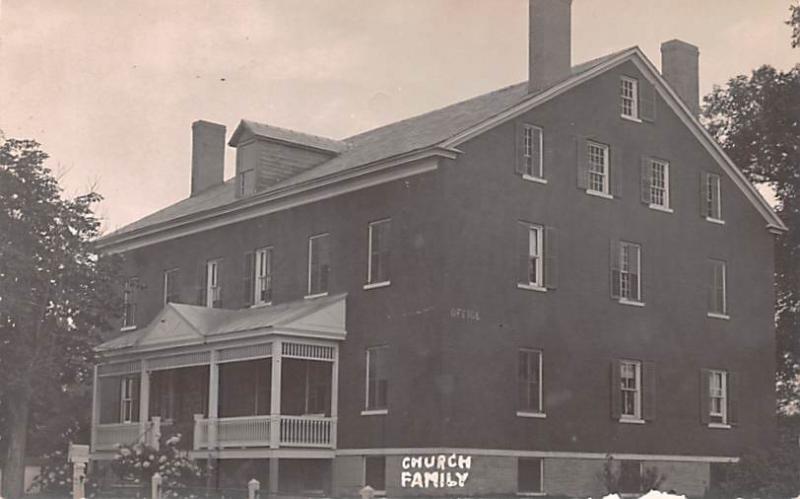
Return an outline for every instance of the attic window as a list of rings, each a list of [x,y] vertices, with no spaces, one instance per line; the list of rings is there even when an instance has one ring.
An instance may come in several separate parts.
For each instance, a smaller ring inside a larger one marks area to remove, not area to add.
[[[620,82],[620,93],[621,117],[638,121],[640,117],[639,116],[638,103],[639,99],[638,92],[638,80],[623,76]]]
[[[239,197],[243,197],[252,194],[255,190],[255,173],[254,169],[250,169],[239,172],[237,176],[238,190],[237,190]]]

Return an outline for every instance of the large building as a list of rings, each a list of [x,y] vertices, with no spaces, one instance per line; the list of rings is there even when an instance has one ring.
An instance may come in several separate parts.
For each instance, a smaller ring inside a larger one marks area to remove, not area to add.
[[[100,347],[102,362],[96,367],[92,450],[97,461],[112,457],[115,444],[182,433],[182,443],[196,459],[212,461],[220,487],[259,478],[270,491],[323,493],[353,497],[365,483],[390,496],[426,494],[597,494],[605,487],[599,476],[609,455],[627,492],[643,487],[653,468],[667,477],[661,487],[699,496],[709,486],[716,463],[734,462],[744,451],[774,438],[773,243],[785,226],[698,121],[698,49],[678,39],[663,43],[660,73],[637,46],[574,66],[570,59],[570,0],[531,0],[530,80],[340,141],[243,120],[227,142],[236,149],[236,176],[223,180],[225,126],[202,121],[193,123],[191,196],[109,235],[100,242],[106,252],[124,254],[128,272],[122,333]]]

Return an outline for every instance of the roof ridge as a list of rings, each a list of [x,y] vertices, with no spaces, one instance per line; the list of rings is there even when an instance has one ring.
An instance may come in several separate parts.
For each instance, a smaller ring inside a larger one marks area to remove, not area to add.
[[[527,81],[523,81],[505,86],[497,89],[467,98],[418,114],[399,120],[390,122],[380,126],[363,131],[345,138],[344,141],[348,141],[353,140],[385,128],[403,123],[429,115],[443,111],[449,108],[457,106],[470,101],[495,95],[527,83]]]
[[[297,130],[285,127],[279,126],[264,122],[243,118],[240,122],[275,129],[285,132],[287,132],[321,140],[339,143],[343,145],[347,145],[345,139],[336,139],[320,135]]]

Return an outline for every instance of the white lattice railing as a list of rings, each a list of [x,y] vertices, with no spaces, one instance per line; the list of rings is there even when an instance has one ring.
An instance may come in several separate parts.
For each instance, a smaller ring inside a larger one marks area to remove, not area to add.
[[[218,448],[279,447],[300,447],[333,448],[333,435],[336,430],[335,419],[321,416],[279,416],[275,418],[268,416],[223,417],[213,420],[195,418],[194,445],[196,450],[209,449],[211,440],[216,440],[216,445],[210,445]],[[272,432],[273,424],[279,424],[279,435]]]
[[[270,445],[270,436],[271,416],[249,416],[247,417],[241,417],[221,418],[217,420],[217,440],[219,448],[230,447],[244,447],[248,446],[261,447]]]
[[[333,418],[321,416],[280,416],[280,446],[305,447],[331,447],[333,442],[332,435],[335,430],[335,424]]]
[[[128,445],[138,442],[142,436],[141,425],[137,422],[132,423],[100,424],[96,426],[95,433],[95,439],[93,443],[93,447],[95,451],[110,450],[115,450],[118,445]]]

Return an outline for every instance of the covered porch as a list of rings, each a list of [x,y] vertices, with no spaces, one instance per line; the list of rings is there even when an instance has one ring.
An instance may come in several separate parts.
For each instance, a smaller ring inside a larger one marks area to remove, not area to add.
[[[345,295],[235,311],[169,303],[147,328],[111,340],[100,347],[104,362],[95,367],[92,437],[92,450],[96,457],[110,456],[119,444],[141,442],[155,446],[165,437],[181,434],[181,447],[200,457],[212,457],[236,451],[254,451],[265,456],[274,455],[281,449],[333,450],[336,446],[339,341],[344,341]]]

